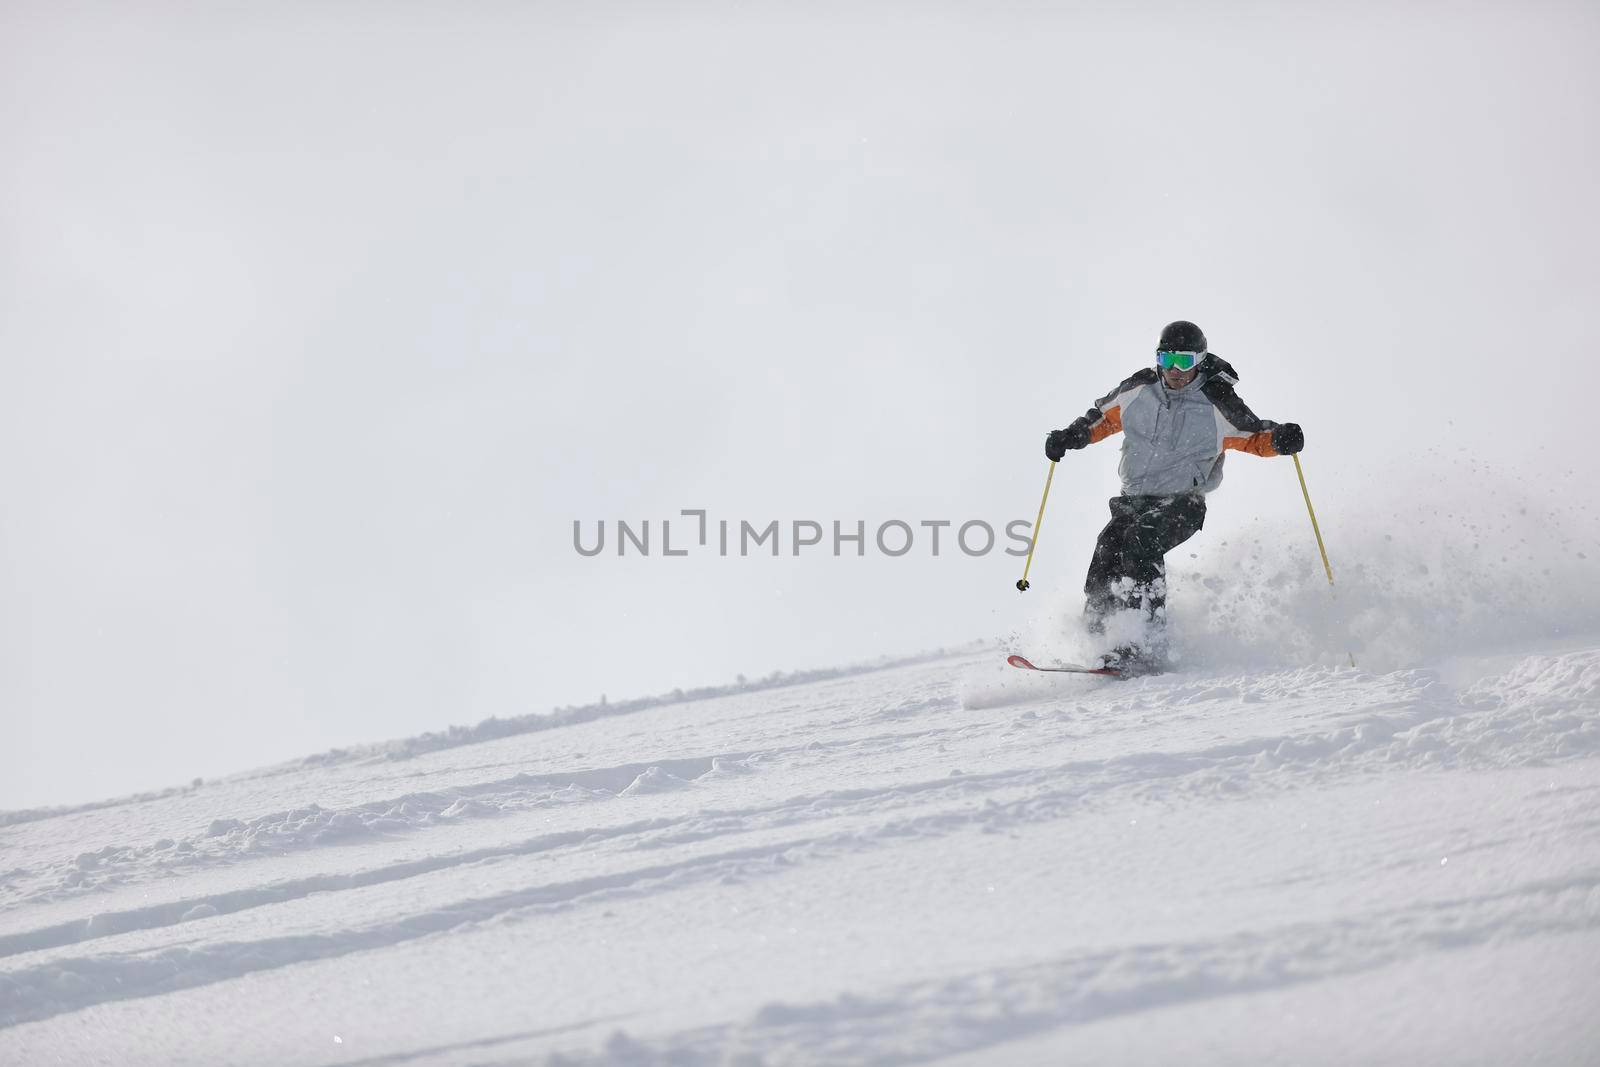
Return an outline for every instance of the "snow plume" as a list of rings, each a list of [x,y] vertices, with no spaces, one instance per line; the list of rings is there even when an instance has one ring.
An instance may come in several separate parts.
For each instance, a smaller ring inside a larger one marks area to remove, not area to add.
[[[1170,558],[1173,656],[1191,662],[1268,666],[1347,662],[1350,653],[1363,669],[1382,671],[1428,663],[1467,652],[1520,650],[1600,632],[1600,521],[1588,500],[1552,485],[1535,493],[1500,473],[1468,464],[1398,485],[1392,476],[1369,480],[1385,487],[1322,517],[1337,586],[1331,594],[1308,521],[1260,520],[1218,543],[1198,543],[1192,559],[1182,548]]]
[[[1535,483],[1470,461],[1400,477],[1367,471],[1356,494],[1330,482],[1321,520],[1337,585],[1331,592],[1305,511],[1235,523],[1222,498],[1206,531],[1169,554],[1170,655],[1175,669],[1290,667],[1355,663],[1372,672],[1436,663],[1464,653],[1528,651],[1600,632],[1600,507],[1552,479]],[[1082,626],[1082,593],[1065,581],[1041,610],[999,643],[1037,656],[1037,662],[1094,664],[1099,654],[1129,637],[1116,619],[1106,636],[1090,636]],[[977,704],[1026,698],[1029,685],[1048,692],[1049,679],[1014,680],[1001,672],[988,672],[965,696]]]

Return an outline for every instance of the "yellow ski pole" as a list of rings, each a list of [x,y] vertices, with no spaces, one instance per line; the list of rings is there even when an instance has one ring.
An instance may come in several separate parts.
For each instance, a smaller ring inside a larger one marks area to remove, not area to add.
[[[1057,462],[1051,459],[1047,475],[1047,479],[1037,517],[1033,529],[1033,536],[1028,553],[1022,578],[1017,581],[1016,588],[1024,592],[1029,588],[1028,575],[1037,541],[1044,511]]]
[[[1298,454],[1292,454],[1299,482],[1319,549],[1331,591],[1336,595],[1333,576],[1318,522],[1309,495]],[[1347,650],[1351,666],[1356,666],[1353,654]]]

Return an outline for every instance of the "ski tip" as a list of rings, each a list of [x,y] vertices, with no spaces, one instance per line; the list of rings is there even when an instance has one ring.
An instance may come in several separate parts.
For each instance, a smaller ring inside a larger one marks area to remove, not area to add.
[[[1012,654],[1007,656],[1007,663],[1012,666],[1023,669],[1036,670],[1040,670],[1022,655]]]

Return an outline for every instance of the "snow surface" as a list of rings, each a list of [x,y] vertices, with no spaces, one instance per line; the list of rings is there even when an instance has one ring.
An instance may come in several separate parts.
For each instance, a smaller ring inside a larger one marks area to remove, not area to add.
[[[1551,652],[1458,660],[1451,669],[1218,668],[1125,682],[1015,672],[992,650],[742,694],[640,707],[477,743],[327,758],[116,803],[0,816],[0,1063],[752,1063],[1381,1062],[1595,1062],[1600,1041],[1600,641],[1543,637]]]

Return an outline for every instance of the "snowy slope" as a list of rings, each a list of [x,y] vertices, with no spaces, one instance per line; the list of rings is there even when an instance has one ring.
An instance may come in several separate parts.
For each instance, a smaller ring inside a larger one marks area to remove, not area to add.
[[[977,1063],[1302,1061],[1593,1062],[1600,1026],[1600,644],[1569,637],[1565,650],[1454,663],[1448,682],[1439,670],[1197,669],[1124,683],[1010,672],[992,650],[792,687],[653,707],[403,758],[328,760],[62,814],[11,814],[0,829],[0,1063]]]

